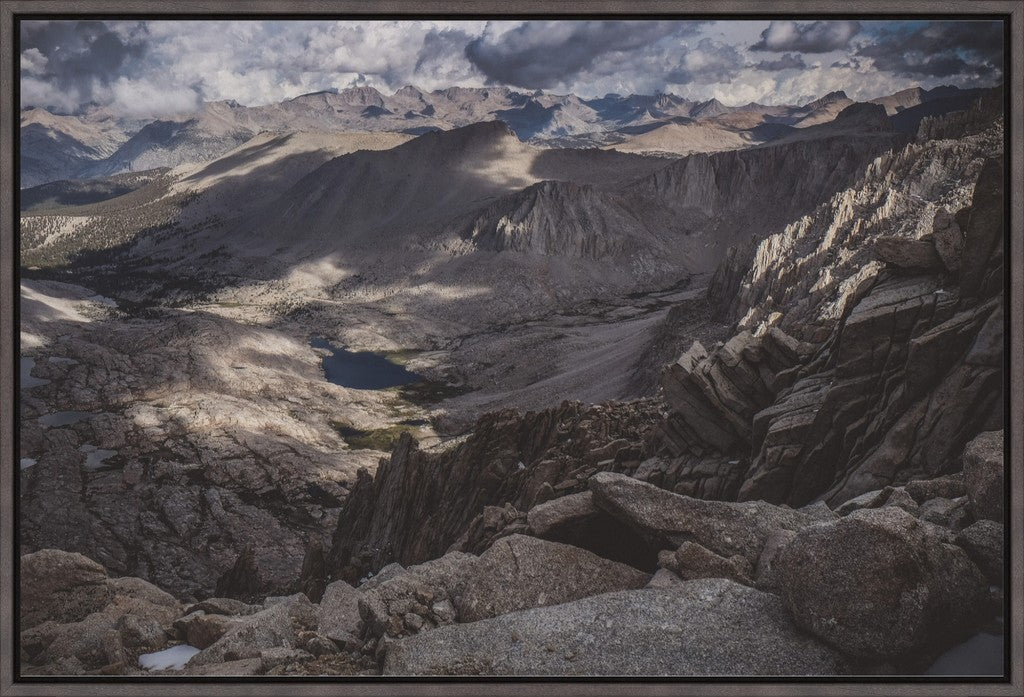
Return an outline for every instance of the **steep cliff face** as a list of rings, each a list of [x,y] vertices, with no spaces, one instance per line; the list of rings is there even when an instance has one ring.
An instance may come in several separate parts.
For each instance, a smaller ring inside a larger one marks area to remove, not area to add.
[[[482,416],[468,440],[448,452],[424,452],[407,436],[402,438],[389,459],[382,460],[373,478],[362,469],[338,522],[327,564],[332,577],[353,581],[394,561],[407,565],[441,556],[464,532],[485,507],[509,504],[522,511],[548,499],[585,490],[587,477],[599,470],[631,471],[640,464],[641,446],[661,414],[655,401],[589,406],[567,402],[558,407],[522,415],[512,410]]]
[[[736,318],[738,335],[710,353],[696,345],[666,371],[663,384],[672,411],[654,439],[666,461],[659,466],[665,483],[679,491],[695,491],[706,497],[768,500],[800,505],[822,497],[833,504],[886,485],[951,471],[965,443],[981,430],[1001,427],[1003,173],[1000,151],[1002,123],[963,123],[959,139],[918,142],[873,161],[859,183],[776,235],[732,249],[716,275],[708,296],[722,316]],[[727,466],[708,472],[707,451],[729,457]],[[773,347],[792,346],[790,360]]]
[[[588,185],[578,185],[571,182],[544,181],[512,194],[505,196],[472,217],[467,223],[456,226],[457,233],[481,249],[495,252],[510,251],[595,259],[628,255],[634,251],[664,248],[666,244],[629,210],[617,196]]]
[[[1003,129],[994,127],[958,140],[927,140],[884,154],[868,164],[856,185],[837,193],[807,216],[796,219],[777,234],[731,249],[713,279],[708,295],[721,317],[738,322],[740,328],[754,328],[773,312],[783,311],[778,325],[804,339],[813,337],[816,331],[808,327],[827,326],[843,314],[856,283],[874,274],[880,266],[871,243],[881,235],[921,239],[931,235],[934,216],[957,211],[968,204],[984,158],[1000,151]]]
[[[712,269],[718,263],[728,247],[737,244],[752,234],[760,238],[781,230],[785,225],[811,212],[825,200],[853,185],[869,163],[877,157],[906,142],[906,137],[887,129],[869,133],[838,130],[814,137],[742,150],[710,154],[697,154],[681,159],[625,188],[622,192],[638,202],[636,206],[649,220],[655,210],[662,218],[664,227],[701,236]]]

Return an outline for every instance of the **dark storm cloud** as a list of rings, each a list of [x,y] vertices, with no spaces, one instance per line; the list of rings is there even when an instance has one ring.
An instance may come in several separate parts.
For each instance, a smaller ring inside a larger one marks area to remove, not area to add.
[[[809,23],[802,23],[787,21],[772,21],[761,34],[761,40],[750,46],[751,50],[779,52],[794,51],[806,53],[824,53],[845,48],[851,39],[861,31],[861,23],[854,21],[817,21]]]
[[[470,36],[464,31],[453,29],[440,30],[432,29],[424,36],[423,45],[418,54],[414,70],[419,71],[428,65],[442,63],[450,60],[454,56],[461,55],[470,40]]]
[[[145,28],[141,23],[130,26],[123,36],[112,30],[106,23],[98,21],[55,21],[51,22],[22,22],[20,36],[22,54],[34,50],[45,59],[45,64],[36,75],[64,90],[75,90],[84,102],[92,97],[95,84],[107,85],[118,77],[132,72],[134,62],[146,53]]]
[[[685,51],[678,67],[668,72],[666,78],[670,83],[683,84],[695,83],[708,84],[726,81],[735,77],[744,66],[744,61],[734,46],[718,42],[705,38],[700,41],[695,48]]]
[[[1001,23],[987,21],[934,22],[910,31],[886,30],[879,32],[874,41],[861,47],[856,55],[872,58],[876,69],[890,71],[902,77],[947,77],[959,75],[976,75],[985,76],[1001,74],[1003,59],[1003,36]]]
[[[465,46],[465,56],[489,81],[530,89],[547,88],[571,81],[580,72],[592,66],[597,58],[610,53],[635,51],[671,35],[684,36],[696,32],[700,22],[627,21],[585,21],[581,22],[531,21],[497,36],[486,34],[471,41]]]
[[[806,68],[806,64],[801,56],[797,54],[787,53],[774,60],[763,60],[753,66],[755,69],[763,71],[779,71],[789,69],[802,69]]]

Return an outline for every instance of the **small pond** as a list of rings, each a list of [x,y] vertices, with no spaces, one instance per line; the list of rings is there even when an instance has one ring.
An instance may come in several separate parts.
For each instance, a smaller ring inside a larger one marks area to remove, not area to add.
[[[35,364],[35,359],[28,357],[20,357],[20,389],[28,389],[50,383],[50,380],[35,377],[31,374]]]
[[[334,346],[323,337],[315,337],[310,342],[311,347],[331,351],[330,355],[322,357],[322,365],[326,379],[332,384],[355,389],[383,389],[417,382],[423,379],[421,375],[416,374],[378,354],[371,352],[354,352]]]
[[[101,449],[91,444],[84,444],[78,449],[86,455],[86,459],[83,465],[87,470],[95,470],[103,468],[105,460],[117,454],[115,450]]]
[[[61,411],[44,415],[39,417],[38,421],[45,426],[64,426],[74,424],[84,419],[90,418],[96,415],[94,412],[70,411]]]

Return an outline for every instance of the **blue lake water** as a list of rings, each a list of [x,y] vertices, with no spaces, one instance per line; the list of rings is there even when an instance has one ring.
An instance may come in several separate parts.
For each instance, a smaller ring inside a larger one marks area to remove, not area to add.
[[[117,454],[117,452],[113,450],[97,448],[91,444],[84,444],[78,449],[87,456],[83,465],[87,470],[96,470],[105,468],[104,461]]]
[[[315,337],[310,342],[311,347],[331,351],[330,355],[323,357],[322,365],[326,379],[333,384],[354,389],[381,389],[413,383],[422,380],[422,376],[416,374],[378,354],[371,352],[353,352],[333,345],[323,337]]]
[[[39,417],[38,421],[45,426],[62,426],[74,424],[84,419],[90,418],[96,415],[94,412],[70,411],[61,411],[44,415]]]

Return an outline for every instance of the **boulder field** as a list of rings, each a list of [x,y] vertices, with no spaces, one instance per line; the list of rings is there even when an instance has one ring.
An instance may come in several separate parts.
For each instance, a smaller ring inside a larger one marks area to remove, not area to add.
[[[586,480],[586,490],[536,504],[520,519],[504,517],[479,554],[453,548],[439,557],[406,567],[394,562],[352,585],[342,579],[327,582],[314,602],[304,593],[243,600],[218,596],[187,605],[140,578],[111,578],[102,566],[80,554],[47,549],[21,556],[20,655],[23,674],[41,675],[565,675],[644,676],[912,674],[980,630],[1001,612],[1003,583],[999,478],[974,475],[983,460],[993,467],[1002,462],[1003,433],[989,431],[970,441],[963,455],[964,472],[870,492],[833,509],[821,502],[799,509],[762,502],[713,502],[674,493],[622,473],[596,472]],[[642,569],[561,540],[586,539],[615,530],[609,519],[655,551],[656,566]],[[193,655],[182,665],[146,671],[150,655],[178,646]]]

